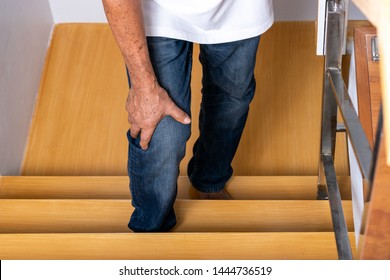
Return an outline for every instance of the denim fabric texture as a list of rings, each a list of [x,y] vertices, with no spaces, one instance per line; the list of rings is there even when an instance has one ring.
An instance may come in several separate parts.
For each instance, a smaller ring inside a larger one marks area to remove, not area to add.
[[[193,155],[188,165],[188,175],[193,186],[198,190],[204,192],[213,192],[222,190],[232,175],[233,171],[231,164],[239,143],[246,121],[250,103],[253,98],[255,90],[254,68],[260,36],[230,43],[201,45],[199,58],[202,65],[203,74],[202,83],[202,99],[199,118],[200,135],[193,148]],[[176,121],[170,116],[165,116],[158,125],[146,151],[142,150],[139,144],[140,138],[133,139],[128,131],[127,135],[129,142],[128,165],[128,172],[130,179],[130,188],[134,210],[128,224],[129,228],[135,232],[165,232],[171,230],[176,224],[176,218],[173,206],[177,195],[177,181],[179,174],[179,165],[185,154],[186,143],[191,133],[191,126],[182,124]],[[190,87],[193,49],[193,43],[185,41],[161,37],[148,37],[147,40],[150,57],[157,79],[161,87],[165,89],[176,104],[190,116],[191,91]]]

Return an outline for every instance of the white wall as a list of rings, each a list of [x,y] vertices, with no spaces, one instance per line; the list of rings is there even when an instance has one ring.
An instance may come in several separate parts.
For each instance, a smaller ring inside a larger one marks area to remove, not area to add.
[[[76,22],[107,22],[106,17],[103,9],[102,0],[49,0],[51,8],[55,23]]]
[[[275,16],[277,21],[309,21],[317,19],[317,14],[318,2],[323,2],[316,0],[273,0]],[[353,20],[357,20],[366,19],[357,7],[349,0],[349,19]]]
[[[49,0],[51,7],[55,23],[74,22],[106,22],[106,18],[104,12],[101,0]],[[276,19],[278,21],[299,21],[316,20],[317,16],[317,7],[318,5],[317,0],[273,0]],[[354,4],[351,4],[349,10],[350,14],[349,19],[363,19],[365,18],[356,7]]]
[[[53,20],[49,5],[48,0],[1,0],[0,17],[0,128],[0,175],[19,175],[30,123],[41,76],[41,72],[53,24]]]

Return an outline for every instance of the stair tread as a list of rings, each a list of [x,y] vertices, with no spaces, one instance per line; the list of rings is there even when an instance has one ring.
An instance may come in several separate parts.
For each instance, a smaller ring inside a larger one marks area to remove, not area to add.
[[[82,234],[78,233],[60,234],[0,234],[0,259],[4,260],[11,259],[22,259],[26,260],[35,259],[100,259],[104,260],[135,259],[171,260],[188,259],[218,259],[222,260],[235,259],[244,259],[248,260],[255,259],[295,259],[299,260],[308,259],[320,260],[325,259],[338,259],[334,233],[328,232],[313,233],[279,232],[271,233],[129,233],[109,233]],[[357,258],[354,234],[349,232],[350,241],[354,257]]]
[[[175,207],[178,223],[174,230],[178,232],[212,232],[225,231],[229,232],[274,231],[334,231],[328,201],[306,200],[176,200]],[[42,200],[32,199],[2,199],[0,205],[0,233],[32,233],[55,232],[59,233],[80,232],[129,232],[127,224],[132,211],[131,200],[78,200],[46,199]],[[343,207],[347,225],[350,231],[353,231],[352,201],[343,201]]]
[[[130,199],[129,184],[129,180],[127,176],[4,176],[0,178],[0,198],[16,199],[17,198],[46,199],[54,198],[56,199],[73,198],[102,199],[100,198],[113,199]],[[259,199],[281,199],[304,200],[316,199],[317,187],[317,176],[235,176],[226,184],[226,190],[236,199],[256,200]],[[187,177],[181,175],[178,180],[178,198],[185,199],[198,197],[196,193],[192,187]],[[338,176],[342,199],[347,200],[351,199],[349,176]]]

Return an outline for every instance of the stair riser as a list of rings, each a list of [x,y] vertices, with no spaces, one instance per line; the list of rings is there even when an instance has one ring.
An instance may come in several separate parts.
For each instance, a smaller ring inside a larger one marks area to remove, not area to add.
[[[174,230],[180,232],[249,232],[253,231],[268,232],[292,231],[299,232],[329,232],[333,230],[328,201],[215,201],[193,200],[177,200],[175,206],[178,222]],[[89,233],[129,232],[127,224],[133,210],[130,200],[0,200],[0,233]],[[345,214],[349,230],[353,231],[353,224],[350,201],[344,203]]]
[[[4,260],[11,259],[23,259],[27,260],[36,259],[69,259],[73,260],[84,259],[90,260],[95,259],[113,260],[126,259],[153,259],[157,260],[162,259],[166,260],[171,259],[217,259],[226,260],[233,259],[237,260],[242,259],[248,260],[261,259],[294,259],[298,260],[311,259],[337,259],[337,252],[333,233],[196,233],[180,233],[160,234],[153,234],[13,234],[0,234],[0,259]],[[355,243],[353,234],[350,234],[351,245]]]
[[[52,176],[49,177],[31,176],[0,177],[0,198],[7,199],[131,199],[129,188],[129,178],[124,176],[86,177],[68,176],[70,177]],[[317,187],[317,176],[283,176],[271,177],[241,176],[239,177],[233,177],[228,183],[226,187],[228,191],[235,199],[250,200],[312,200],[316,199]],[[187,177],[181,176],[178,180],[178,199],[190,199],[197,198],[197,194],[191,185]],[[338,178],[342,197],[345,200],[351,200],[351,195],[349,177],[343,176]]]

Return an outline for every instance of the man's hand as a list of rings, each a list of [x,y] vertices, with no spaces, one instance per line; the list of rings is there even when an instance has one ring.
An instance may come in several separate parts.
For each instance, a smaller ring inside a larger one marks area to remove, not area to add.
[[[128,113],[128,120],[131,125],[130,131],[131,137],[136,138],[140,135],[140,145],[143,150],[147,150],[150,141],[155,129],[160,121],[166,116],[169,115],[179,122],[185,124],[189,124],[191,121],[189,116],[177,106],[169,96],[167,92],[156,83],[153,86],[150,90],[140,89],[142,90],[130,89],[126,104],[126,109]]]

